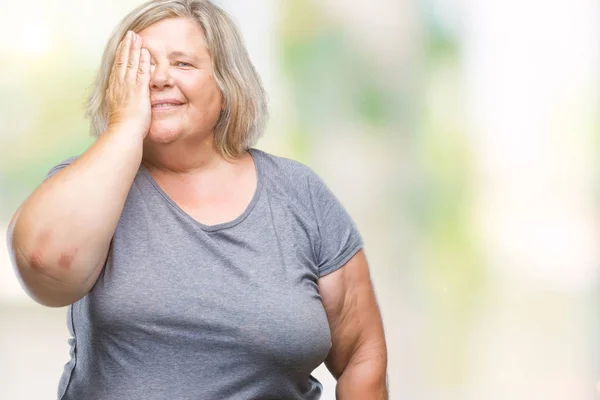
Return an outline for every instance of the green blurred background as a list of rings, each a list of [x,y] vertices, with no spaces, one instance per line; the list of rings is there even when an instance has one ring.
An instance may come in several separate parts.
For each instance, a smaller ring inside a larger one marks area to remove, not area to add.
[[[269,92],[271,117],[266,134],[256,147],[303,162],[319,173],[350,212],[363,235],[388,340],[390,398],[424,400],[503,399],[588,400],[600,398],[599,308],[599,206],[598,118],[600,10],[596,0],[515,1],[403,0],[224,0],[215,2],[227,10],[239,24],[253,60]],[[105,43],[114,25],[140,1],[32,0],[24,3],[2,2],[0,18],[0,224],[4,233],[14,210],[41,182],[48,170],[64,158],[83,152],[92,142],[82,110]],[[64,363],[68,360],[66,309],[44,308],[27,297],[14,274],[4,247],[0,248],[0,399],[53,399]],[[334,380],[322,365],[315,373],[325,386],[324,400],[334,399]]]

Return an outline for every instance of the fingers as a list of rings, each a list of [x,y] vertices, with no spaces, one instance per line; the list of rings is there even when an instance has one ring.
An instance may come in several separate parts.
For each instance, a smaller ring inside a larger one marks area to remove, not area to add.
[[[120,42],[115,51],[115,54],[113,63],[111,67],[111,70],[109,78],[109,86],[113,84],[114,81],[118,79],[117,77],[118,73],[117,65],[121,52],[122,46],[122,42]]]
[[[149,85],[150,73],[150,63],[151,59],[149,51],[145,48],[141,48],[141,55],[139,67],[137,73],[137,81],[142,87],[146,87]]]
[[[117,54],[114,65],[115,69],[115,77],[120,81],[124,81],[126,76],[129,60],[129,56],[133,34],[130,30],[125,37],[121,42],[118,49]]]
[[[106,104],[109,116],[109,124],[114,124],[126,121],[140,126],[147,134],[151,113],[149,90],[151,56],[148,50],[142,48],[142,38],[130,30],[118,45],[115,54],[113,66],[106,91]]]
[[[149,51],[142,47],[143,42],[142,37],[129,30],[125,36],[119,44],[115,52],[115,57],[109,79],[109,87],[117,82],[132,82],[149,84],[150,63],[151,59]]]
[[[129,32],[131,33],[129,54],[125,77],[127,81],[131,82],[135,82],[137,78],[140,61],[141,49],[141,44],[142,40],[140,36],[133,32]]]

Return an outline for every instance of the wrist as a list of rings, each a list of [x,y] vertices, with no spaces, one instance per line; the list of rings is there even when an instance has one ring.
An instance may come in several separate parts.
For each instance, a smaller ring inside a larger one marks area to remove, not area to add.
[[[142,144],[147,134],[147,129],[140,128],[139,124],[130,123],[126,122],[119,122],[117,123],[109,123],[105,131],[104,135],[116,136],[130,138],[133,143],[138,144]]]

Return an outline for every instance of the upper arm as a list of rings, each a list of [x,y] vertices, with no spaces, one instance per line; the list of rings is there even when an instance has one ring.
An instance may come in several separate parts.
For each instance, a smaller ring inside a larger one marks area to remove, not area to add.
[[[383,326],[381,316],[370,277],[368,263],[363,249],[361,249],[342,267],[331,273],[320,278],[318,282],[319,290],[329,323],[331,333],[332,347],[325,361],[327,368],[337,380],[348,364],[353,355],[360,349],[360,356],[371,355],[382,356],[387,359]],[[353,363],[361,360],[353,359]]]
[[[73,286],[56,280],[48,275],[33,271],[22,251],[14,242],[15,227],[24,206],[24,202],[17,210],[11,220],[7,229],[6,240],[7,250],[17,278],[25,292],[35,301],[43,305],[53,307],[61,307],[75,302],[89,291],[87,286],[84,292],[75,292]]]
[[[8,253],[16,275],[26,293],[35,301],[43,305],[54,307],[59,307],[74,303],[86,294],[92,287],[101,270],[100,266],[95,268],[93,273],[81,286],[55,279],[52,275],[44,273],[44,268],[36,267],[31,265],[31,253],[24,250],[23,244],[24,236],[31,235],[31,228],[28,228],[30,218],[29,214],[19,223],[23,209],[31,197],[30,195],[19,207],[9,223],[6,234],[6,242]],[[43,181],[48,180],[71,163],[70,162],[77,157],[72,157],[52,168]]]
[[[15,225],[27,199],[18,207],[18,209],[14,214],[8,226],[7,233],[7,244],[10,251],[11,246],[12,247],[10,242],[12,242],[12,234],[14,230]],[[74,156],[66,159],[61,162],[57,165],[51,168],[43,180],[46,181],[56,174],[58,172],[71,164],[75,160],[79,157],[78,156]]]

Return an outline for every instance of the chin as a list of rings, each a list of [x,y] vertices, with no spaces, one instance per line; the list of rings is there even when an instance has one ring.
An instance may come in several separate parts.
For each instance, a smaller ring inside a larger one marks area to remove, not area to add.
[[[157,143],[165,144],[173,142],[180,138],[183,134],[183,129],[179,126],[161,126],[156,126],[152,124],[148,133],[147,138],[151,141]]]

